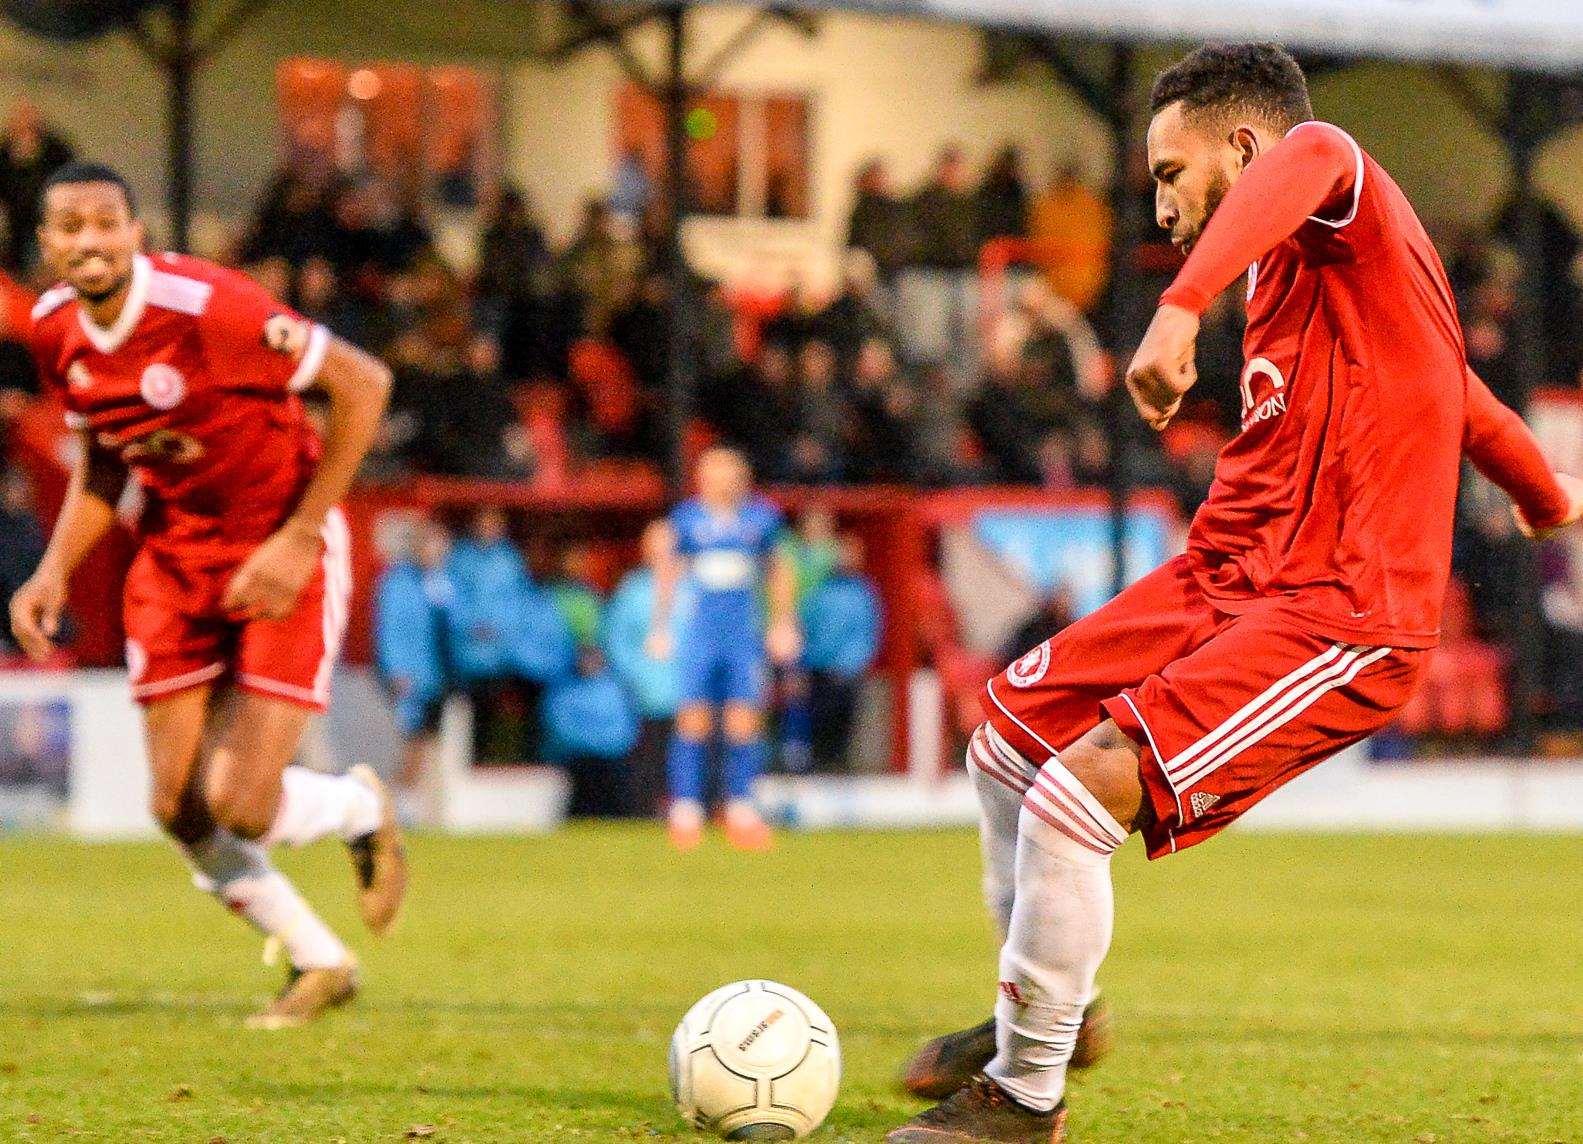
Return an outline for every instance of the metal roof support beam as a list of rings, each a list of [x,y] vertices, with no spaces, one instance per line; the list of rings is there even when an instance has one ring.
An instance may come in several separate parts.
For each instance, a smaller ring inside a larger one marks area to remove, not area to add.
[[[198,34],[195,0],[168,0],[168,33],[162,37],[154,29],[146,15],[140,15],[125,26],[130,37],[165,75],[167,87],[167,174],[166,203],[170,219],[172,248],[182,252],[189,249],[195,165],[193,86],[198,70],[250,21],[267,7],[272,0],[234,0],[204,36]]]

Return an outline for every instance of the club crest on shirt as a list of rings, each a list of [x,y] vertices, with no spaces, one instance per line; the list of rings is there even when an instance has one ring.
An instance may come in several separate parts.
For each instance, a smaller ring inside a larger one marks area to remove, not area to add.
[[[81,361],[75,361],[68,367],[66,375],[69,387],[75,390],[85,390],[92,386],[94,380],[86,365]]]
[[[276,314],[266,321],[263,328],[262,340],[265,347],[282,355],[297,358],[305,351],[309,335],[308,323],[287,314]]]
[[[146,403],[158,410],[168,410],[173,408],[186,397],[186,381],[182,374],[172,366],[162,363],[154,363],[145,368],[140,381],[140,392]]]
[[[1006,670],[1007,680],[1015,687],[1022,688],[1031,687],[1042,679],[1048,669],[1050,660],[1050,651],[1048,643],[1042,643],[1012,664]]]

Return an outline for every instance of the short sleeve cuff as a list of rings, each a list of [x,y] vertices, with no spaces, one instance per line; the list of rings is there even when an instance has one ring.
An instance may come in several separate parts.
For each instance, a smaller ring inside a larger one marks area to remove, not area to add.
[[[306,346],[297,368],[288,382],[288,388],[294,392],[300,392],[311,386],[316,380],[323,366],[329,345],[330,335],[324,327],[316,323],[311,326]]]

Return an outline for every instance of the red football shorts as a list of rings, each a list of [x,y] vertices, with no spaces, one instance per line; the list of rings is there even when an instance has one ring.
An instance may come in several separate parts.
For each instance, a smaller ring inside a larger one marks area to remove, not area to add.
[[[1221,830],[1273,790],[1389,722],[1412,694],[1426,651],[1345,645],[1306,633],[1281,616],[1279,601],[1239,616],[1219,611],[1204,597],[1182,556],[1151,573],[1106,605],[1015,662],[985,688],[984,705],[993,729],[1036,766],[1068,747],[1107,716],[1142,748],[1141,779],[1151,814],[1143,831],[1151,859],[1196,844]]]
[[[225,677],[242,690],[282,699],[321,712],[328,706],[331,675],[346,627],[351,591],[350,546],[346,521],[337,508],[326,518],[323,559],[299,598],[296,610],[283,620],[236,620],[226,615],[219,603],[238,563],[188,558],[146,547],[136,556],[128,573],[124,595],[127,663],[135,699],[144,704]]]

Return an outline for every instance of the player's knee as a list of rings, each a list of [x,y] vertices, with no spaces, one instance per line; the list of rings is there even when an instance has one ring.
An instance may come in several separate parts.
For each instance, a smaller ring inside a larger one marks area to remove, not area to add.
[[[178,790],[167,790],[156,785],[153,792],[149,797],[149,812],[167,834],[175,835],[184,817],[182,810],[182,793]]]
[[[749,743],[759,737],[763,724],[762,713],[756,709],[740,705],[730,705],[724,713],[723,728],[726,739],[731,743]]]
[[[1138,823],[1143,809],[1143,791],[1140,770],[1141,746],[1128,737],[1113,721],[1107,719],[1059,754],[1059,763],[1117,822],[1130,829]]]
[[[697,741],[706,740],[713,732],[713,718],[707,705],[686,705],[678,711],[675,722],[675,730],[682,738]]]
[[[256,839],[265,834],[271,825],[273,808],[264,805],[245,784],[221,775],[211,775],[205,789],[205,798],[209,813],[217,825],[244,839]]]

